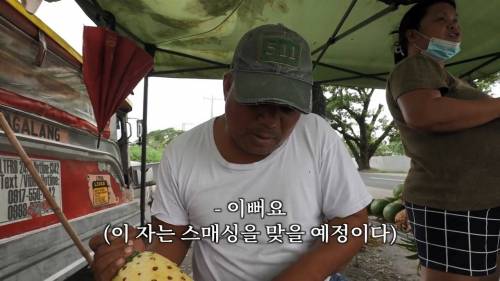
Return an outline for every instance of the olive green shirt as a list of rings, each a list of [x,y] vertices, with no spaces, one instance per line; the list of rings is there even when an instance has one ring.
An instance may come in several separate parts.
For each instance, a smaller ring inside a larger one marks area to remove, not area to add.
[[[397,64],[389,77],[386,92],[387,103],[390,111],[400,132],[406,155],[411,158],[411,166],[405,182],[404,199],[415,204],[442,209],[453,210],[478,210],[500,206],[500,118],[488,123],[477,127],[453,132],[439,133],[425,132],[410,128],[406,123],[397,102],[398,98],[406,93],[418,89],[438,89],[442,95],[451,98],[466,100],[489,98],[486,94],[453,76],[444,69],[434,60],[422,54],[418,54],[407,58]]]

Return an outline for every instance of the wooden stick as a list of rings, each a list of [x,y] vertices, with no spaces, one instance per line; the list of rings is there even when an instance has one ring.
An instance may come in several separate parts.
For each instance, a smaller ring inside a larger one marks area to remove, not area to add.
[[[52,196],[43,180],[37,170],[36,170],[32,161],[26,153],[14,133],[7,121],[3,113],[0,111],[0,124],[2,128],[10,142],[14,147],[37,184],[51,208],[59,219],[63,226],[66,231],[77,247],[80,252],[87,261],[89,265],[92,264],[92,258],[89,252],[85,248],[76,233],[71,226],[63,213]]]

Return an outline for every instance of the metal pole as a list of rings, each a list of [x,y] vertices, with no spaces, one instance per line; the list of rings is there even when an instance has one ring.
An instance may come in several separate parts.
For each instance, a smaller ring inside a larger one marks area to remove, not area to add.
[[[222,100],[223,99],[214,98],[213,93],[212,96],[210,98],[206,97],[205,97],[202,99],[209,100],[210,100],[211,104],[211,109],[210,118],[213,118],[214,114],[214,101],[218,100]],[[184,128],[183,129],[184,131]]]
[[[326,115],[325,113],[326,109],[326,100],[323,94],[320,83],[315,82],[313,85],[312,89],[313,97],[312,96],[313,101],[313,105],[312,109],[313,113],[315,113],[323,117],[327,116]]]
[[[211,96],[211,116],[209,117],[213,118],[213,108],[214,98],[215,97]]]
[[[140,198],[140,209],[141,215],[140,213],[141,226],[145,226],[145,196],[146,166],[146,156],[147,134],[147,115],[148,93],[148,76],[145,76],[144,81],[143,109],[143,119],[142,132],[141,155],[141,175]]]

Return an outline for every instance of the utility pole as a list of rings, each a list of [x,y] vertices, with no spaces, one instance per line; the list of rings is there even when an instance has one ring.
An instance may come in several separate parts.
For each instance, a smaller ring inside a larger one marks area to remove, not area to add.
[[[213,118],[214,114],[213,113],[214,101],[217,100],[222,100],[224,99],[214,98],[213,94],[210,98],[206,97],[203,98],[206,100],[210,100],[211,104],[211,111],[210,118]]]

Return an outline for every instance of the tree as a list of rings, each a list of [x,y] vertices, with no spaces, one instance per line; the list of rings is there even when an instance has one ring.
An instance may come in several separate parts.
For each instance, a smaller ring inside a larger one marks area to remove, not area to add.
[[[169,128],[161,130],[156,130],[148,133],[147,138],[147,142],[149,147],[150,146],[157,149],[163,150],[164,147],[177,136],[183,133],[185,131],[174,129],[176,128]]]
[[[164,147],[177,136],[183,133],[184,131],[171,128],[161,130],[157,130],[147,133],[146,163],[156,162],[160,162]],[[141,161],[141,145],[131,145],[129,148],[130,155],[130,159],[134,161]]]
[[[384,156],[401,155],[405,155],[404,149],[399,132],[395,132],[395,133],[390,135],[387,140],[382,143],[377,150],[375,154],[375,156]]]
[[[160,162],[163,152],[163,150],[159,150],[150,146],[147,146],[146,153],[146,163],[151,163]],[[141,161],[141,159],[142,149],[140,145],[131,145],[130,147],[129,145],[129,150],[130,160],[135,161]]]
[[[496,82],[500,81],[500,71],[496,73],[492,74],[482,78],[474,80],[471,84],[476,87],[482,91],[486,93],[491,93],[492,89],[492,87]]]
[[[379,104],[376,110],[370,109],[370,102],[375,89],[359,88],[347,88],[335,86],[323,86],[323,90],[333,94],[327,100],[325,116],[330,122],[332,128],[340,133],[343,137],[358,165],[358,170],[363,170],[370,169],[369,159],[374,155],[378,148],[386,138],[395,134],[394,121],[390,122],[386,117],[382,115],[383,105]]]

